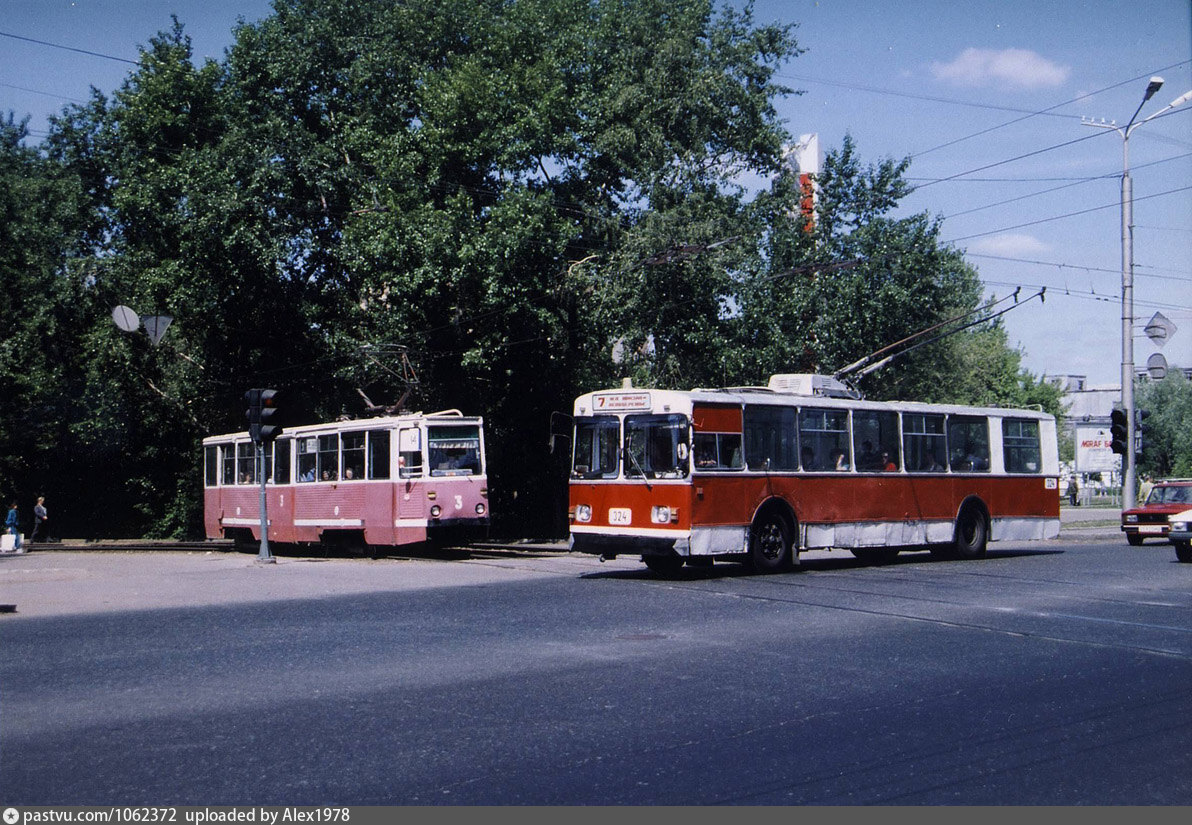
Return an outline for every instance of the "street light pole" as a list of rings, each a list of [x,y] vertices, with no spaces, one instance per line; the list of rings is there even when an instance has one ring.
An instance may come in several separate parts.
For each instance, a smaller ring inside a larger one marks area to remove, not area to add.
[[[1123,171],[1121,181],[1122,312],[1121,317],[1122,352],[1121,377],[1121,404],[1125,414],[1128,429],[1125,454],[1122,461],[1123,471],[1122,507],[1127,510],[1136,506],[1136,480],[1134,378],[1133,335],[1134,308],[1133,292],[1134,283],[1133,256],[1132,180],[1129,171],[1129,137],[1134,130],[1161,114],[1192,99],[1192,91],[1186,93],[1163,109],[1136,123],[1136,119],[1144,104],[1162,87],[1164,80],[1160,77],[1151,77],[1142,100],[1130,120],[1124,128],[1112,123],[1086,121],[1085,125],[1116,130],[1123,138]]]

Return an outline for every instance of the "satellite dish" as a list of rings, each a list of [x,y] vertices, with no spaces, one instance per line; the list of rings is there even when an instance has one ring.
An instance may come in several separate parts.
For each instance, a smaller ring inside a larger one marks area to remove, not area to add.
[[[126,332],[135,332],[138,328],[140,324],[140,320],[136,312],[124,305],[120,305],[115,307],[112,313],[113,320],[120,329]]]

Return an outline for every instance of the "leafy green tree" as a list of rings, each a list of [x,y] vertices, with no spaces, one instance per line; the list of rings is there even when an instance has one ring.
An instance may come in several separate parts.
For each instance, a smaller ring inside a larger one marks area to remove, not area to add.
[[[1172,369],[1163,380],[1139,382],[1135,389],[1135,408],[1148,410],[1150,414],[1143,424],[1148,428],[1143,438],[1143,450],[1138,469],[1156,478],[1171,477],[1192,477],[1192,384],[1180,370]]]

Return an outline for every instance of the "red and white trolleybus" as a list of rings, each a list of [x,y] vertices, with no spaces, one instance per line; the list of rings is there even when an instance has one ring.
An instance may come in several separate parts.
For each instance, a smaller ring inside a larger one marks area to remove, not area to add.
[[[266,510],[270,543],[320,545],[358,551],[375,550],[421,543],[444,544],[485,538],[490,523],[483,420],[451,410],[427,414],[418,413],[286,428],[282,436],[266,446]],[[245,432],[204,438],[204,519],[207,538],[231,538],[244,547],[260,540],[260,487],[255,458],[256,446]]]
[[[968,559],[984,556],[988,540],[1055,538],[1059,532],[1058,458],[1054,417],[1032,410],[860,400],[832,377],[809,375],[775,375],[766,387],[673,391],[627,387],[587,393],[575,400],[569,503],[571,548],[607,558],[638,553],[653,571],[672,574],[685,562],[710,564],[715,559],[748,561],[760,572],[782,571],[797,563],[800,550],[845,547],[861,558],[881,559],[913,546]]]

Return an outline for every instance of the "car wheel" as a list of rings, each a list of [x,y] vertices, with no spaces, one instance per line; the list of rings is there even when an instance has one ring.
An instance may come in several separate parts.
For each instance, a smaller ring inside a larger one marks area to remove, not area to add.
[[[1187,541],[1174,542],[1176,554],[1178,561],[1182,563],[1192,563],[1192,543]]]
[[[1126,538],[1129,545],[1134,546],[1142,546],[1144,539],[1140,534],[1134,533],[1126,533]]]

